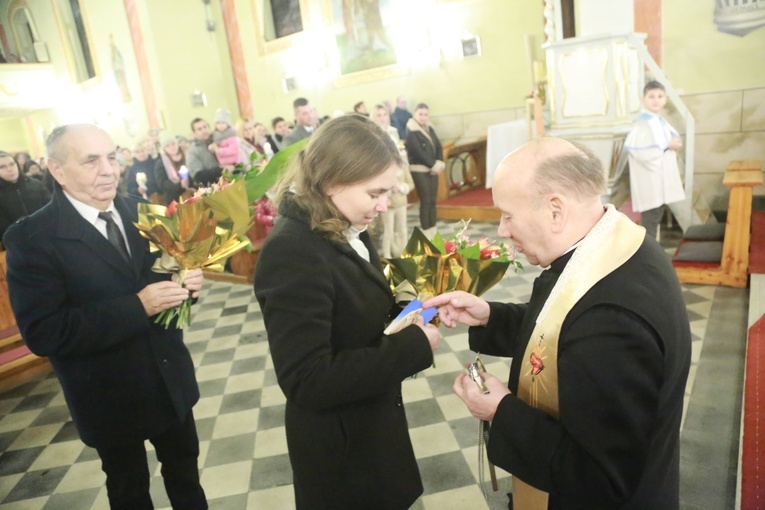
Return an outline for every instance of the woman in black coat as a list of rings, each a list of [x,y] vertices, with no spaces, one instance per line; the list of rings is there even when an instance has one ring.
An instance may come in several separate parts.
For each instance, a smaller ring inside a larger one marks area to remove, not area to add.
[[[174,201],[178,201],[181,196],[191,185],[191,180],[185,163],[185,155],[180,149],[176,139],[167,132],[163,132],[160,138],[162,150],[160,157],[157,158],[154,169],[154,182],[158,192],[162,194],[164,205],[168,205]]]
[[[409,435],[401,394],[401,381],[429,367],[440,336],[435,325],[414,324],[391,336],[382,333],[394,300],[365,227],[387,208],[387,192],[396,185],[401,158],[391,138],[368,118],[352,115],[331,120],[317,131],[278,186],[279,219],[261,251],[255,273],[255,293],[262,310],[277,379],[287,399],[285,422],[288,447],[293,473],[297,509],[404,509],[412,505],[423,490]]]
[[[429,110],[427,104],[419,103],[416,108],[413,117],[407,121],[405,144],[409,161],[411,174],[420,200],[420,219],[421,227],[428,234],[434,234],[428,229],[434,229],[436,222],[436,204],[438,188],[438,176],[445,168],[442,146],[433,127],[429,122]]]
[[[0,151],[0,242],[7,228],[18,219],[32,214],[50,201],[51,195],[45,187],[39,180],[28,177],[21,172],[15,160],[9,153]]]

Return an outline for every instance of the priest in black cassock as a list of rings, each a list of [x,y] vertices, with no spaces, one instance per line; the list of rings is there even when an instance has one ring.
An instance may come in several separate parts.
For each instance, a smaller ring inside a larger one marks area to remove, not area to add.
[[[442,323],[452,328],[458,322],[470,325],[469,346],[476,352],[513,358],[508,386],[487,373],[482,374],[491,392],[485,396],[467,374],[458,376],[453,388],[475,417],[492,422],[487,449],[490,461],[513,474],[512,505],[522,510],[583,508],[672,509],[679,508],[679,436],[685,388],[691,357],[691,341],[688,318],[678,281],[666,253],[644,231],[609,205],[603,206],[600,198],[605,185],[601,163],[586,149],[561,139],[539,138],[506,157],[497,170],[492,198],[502,215],[498,232],[533,264],[548,268],[535,280],[529,304],[488,303],[464,292],[444,294],[423,303],[427,307],[438,306]]]

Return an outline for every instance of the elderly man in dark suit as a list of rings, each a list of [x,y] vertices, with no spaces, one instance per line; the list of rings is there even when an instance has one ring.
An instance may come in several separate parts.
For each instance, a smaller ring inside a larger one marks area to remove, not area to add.
[[[110,504],[113,509],[153,509],[149,493],[149,472],[144,444],[148,438],[155,447],[172,508],[207,509],[205,494],[199,482],[197,463],[199,448],[192,407],[200,398],[192,361],[180,329],[166,329],[152,321],[154,315],[198,294],[202,281],[201,271],[190,272],[184,287],[151,269],[156,257],[148,252],[146,243],[132,223],[137,220],[136,199],[116,195],[119,173],[114,145],[108,134],[92,125],[72,125],[56,128],[48,138],[49,170],[58,185],[51,202],[35,214],[12,225],[4,236],[8,265],[7,278],[12,307],[25,342],[34,353],[49,358],[60,381],[74,421],[83,442],[97,450],[102,461]]]
[[[423,306],[438,306],[443,325],[452,327],[458,322],[470,325],[469,341],[472,351],[512,358],[509,387],[487,373],[482,374],[491,393],[485,395],[469,376],[460,375],[452,387],[474,416],[491,423],[488,445],[488,459],[513,475],[512,502],[525,510],[609,508],[627,510],[676,510],[679,506],[679,436],[685,389],[691,358],[691,334],[681,288],[668,257],[653,238],[610,205],[600,203],[605,183],[601,162],[586,149],[562,139],[543,137],[528,143],[504,159],[495,176],[493,199],[501,214],[498,235],[509,239],[530,263],[547,268],[534,283],[530,301],[525,304],[489,303],[463,292],[447,293],[424,302]]]

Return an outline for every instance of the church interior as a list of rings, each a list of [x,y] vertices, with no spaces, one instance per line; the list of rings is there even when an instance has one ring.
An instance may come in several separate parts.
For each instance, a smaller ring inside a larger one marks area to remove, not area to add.
[[[161,131],[179,139],[192,139],[191,119],[201,118],[212,124],[218,109],[231,111],[233,120],[259,121],[272,133],[272,118],[294,122],[293,100],[306,97],[322,119],[354,112],[354,105],[428,105],[432,124],[444,145],[446,170],[438,179],[437,230],[450,233],[458,220],[471,218],[470,233],[496,239],[499,214],[491,202],[492,176],[506,154],[538,136],[560,136],[587,145],[602,161],[609,188],[603,198],[636,220],[625,189],[625,137],[642,107],[643,86],[648,79],[663,82],[668,100],[664,115],[683,139],[681,174],[686,200],[673,204],[663,217],[658,239],[680,278],[692,336],[692,355],[680,435],[680,507],[684,509],[759,508],[765,485],[756,475],[765,453],[758,374],[765,338],[765,190],[762,168],[765,146],[765,3],[743,0],[386,0],[358,2],[374,5],[381,29],[375,32],[360,10],[355,19],[344,17],[347,0],[0,0],[0,150],[45,161],[45,139],[57,125],[91,123],[107,131],[117,146],[132,150]],[[285,397],[277,384],[260,309],[253,293],[253,269],[266,234],[257,224],[249,231],[253,252],[236,254],[224,274],[209,273],[184,339],[194,360],[202,398],[194,409],[200,441],[200,479],[213,509],[295,508],[284,426]],[[9,305],[4,252],[0,254],[0,509],[108,508],[105,479],[96,451],[80,442],[59,383],[46,360],[26,351]],[[498,468],[496,490],[479,469],[478,424],[452,392],[452,381],[471,357],[464,326],[447,332],[432,367],[403,385],[411,437],[425,490],[412,509],[506,509],[511,476]],[[524,269],[509,274],[484,297],[497,301],[525,303],[541,270],[523,261]],[[170,508],[154,452],[147,442],[152,473],[151,494],[157,508]],[[510,360],[487,357],[487,368],[506,377]],[[409,195],[408,225],[418,225],[416,194]]]

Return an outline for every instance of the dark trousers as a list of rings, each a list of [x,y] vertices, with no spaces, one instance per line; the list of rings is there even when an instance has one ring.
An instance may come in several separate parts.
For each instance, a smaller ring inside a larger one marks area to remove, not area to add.
[[[646,228],[646,237],[656,240],[658,231],[664,212],[664,207],[663,205],[656,208],[647,210],[641,212],[640,224]]]
[[[189,412],[184,422],[176,425],[155,437],[149,438],[155,448],[158,459],[162,466],[161,471],[165,487],[173,509],[194,510],[203,510],[208,508],[204,491],[200,485],[197,461],[199,453],[199,443],[194,420],[193,413]],[[144,442],[137,441],[133,443],[107,448],[97,448],[102,464],[102,469],[107,475],[106,484],[111,510],[149,510],[154,508],[149,494],[150,476]]]
[[[421,172],[411,172],[412,177],[420,200],[420,223],[422,229],[428,229],[436,225],[436,203],[438,187],[438,175]]]

